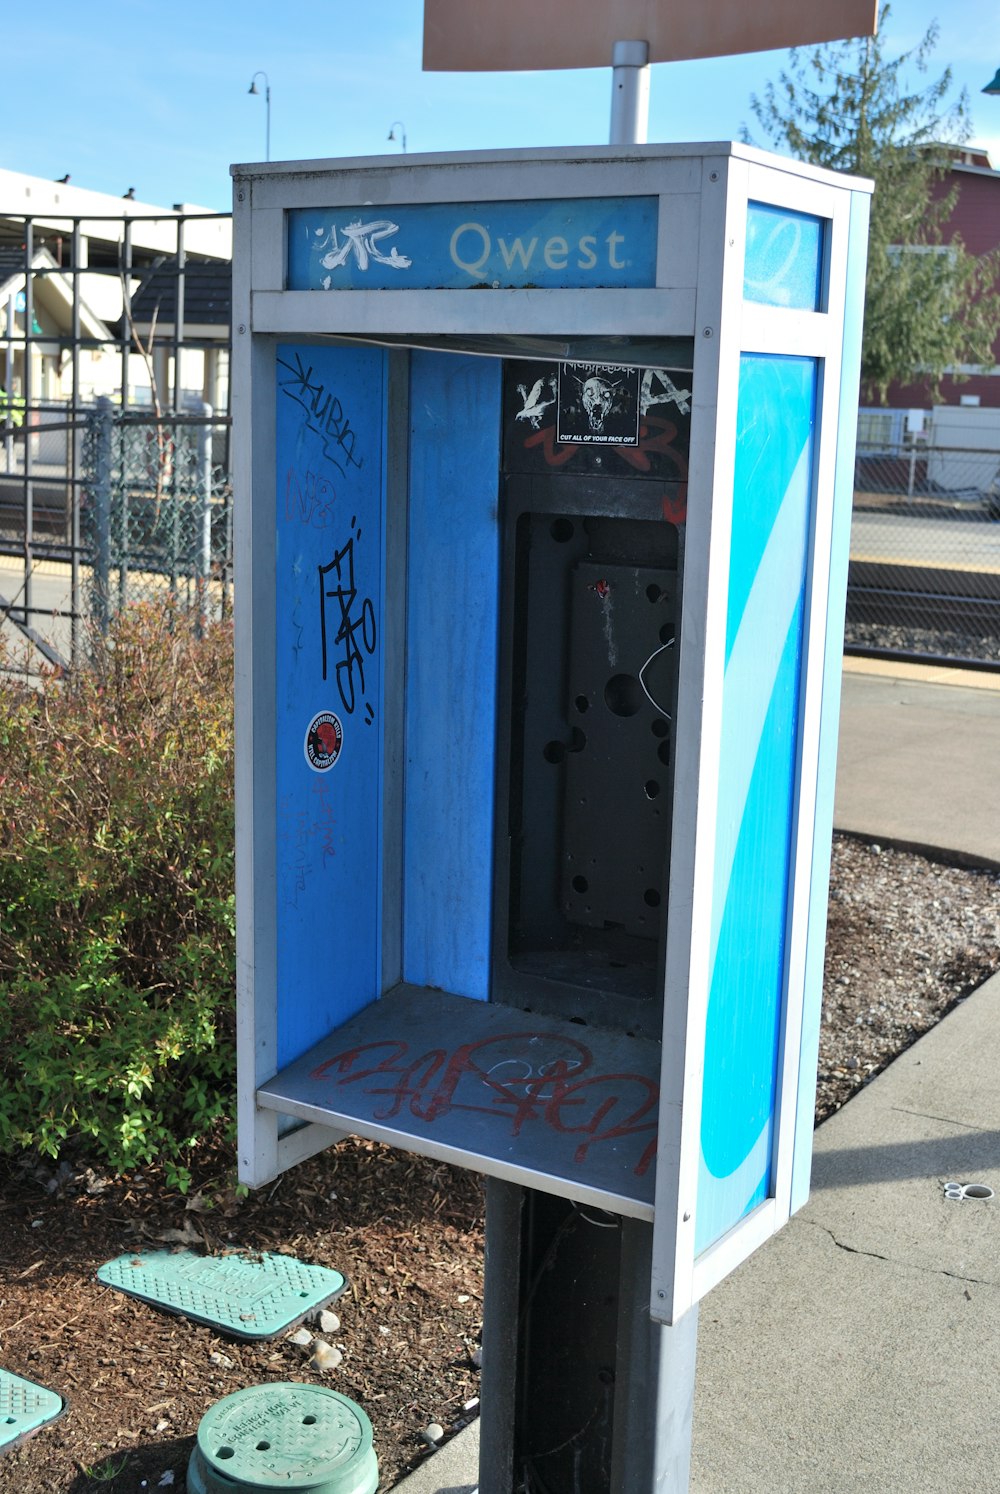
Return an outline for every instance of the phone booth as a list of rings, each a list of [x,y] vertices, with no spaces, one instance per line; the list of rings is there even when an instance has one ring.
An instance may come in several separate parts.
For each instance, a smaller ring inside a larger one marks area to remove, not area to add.
[[[488,1178],[482,1491],[652,1489],[665,1461],[648,1421],[662,1399],[663,1349],[699,1298],[787,1220],[808,1194],[834,780],[868,213],[868,185],[734,144],[400,157],[235,167],[234,396],[237,532],[237,783],[241,1177],[255,1187],[349,1131],[477,1170]]]

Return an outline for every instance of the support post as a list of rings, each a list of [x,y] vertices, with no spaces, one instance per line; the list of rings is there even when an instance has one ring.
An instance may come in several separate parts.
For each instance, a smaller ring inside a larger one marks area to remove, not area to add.
[[[212,562],[212,517],[211,508],[212,486],[212,427],[210,423],[214,413],[212,405],[204,401],[201,409],[206,423],[197,427],[197,477],[200,521],[198,534],[197,585],[199,600],[199,622],[202,627],[207,626],[210,616],[210,586]]]
[[[512,1490],[543,1488],[551,1494],[684,1494],[689,1486],[698,1312],[695,1307],[673,1328],[655,1323],[650,1316],[652,1226],[646,1222],[613,1216],[491,1178],[487,1182],[486,1276],[480,1440],[479,1494],[512,1494]]]
[[[5,471],[14,472],[13,420],[14,402],[13,386],[14,380],[14,342],[16,322],[16,305],[15,296],[12,290],[8,297],[6,315],[6,341],[4,387],[6,398],[4,410],[5,424]]]
[[[670,1491],[681,1494],[689,1488],[697,1339],[698,1307],[694,1307],[672,1327],[654,1322],[650,1315],[652,1228],[647,1224],[627,1219],[622,1221],[618,1357],[619,1369],[615,1387],[612,1489],[624,1491]]]
[[[93,580],[95,621],[102,636],[107,634],[109,618],[112,458],[112,433],[113,411],[110,399],[106,396],[100,396],[96,399],[94,457],[95,480],[92,494],[93,510]]]
[[[612,99],[609,143],[614,144],[641,144],[647,142],[650,80],[648,60],[649,48],[647,41],[619,41],[614,44],[612,58]]]

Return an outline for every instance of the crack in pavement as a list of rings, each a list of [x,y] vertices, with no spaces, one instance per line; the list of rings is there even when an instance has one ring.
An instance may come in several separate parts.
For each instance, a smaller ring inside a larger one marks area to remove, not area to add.
[[[932,1267],[849,1245],[838,1238],[830,1227],[813,1220],[800,1218],[798,1222],[804,1225],[809,1225],[826,1234],[837,1248],[846,1252],[900,1266],[907,1269],[933,1275],[940,1275],[963,1283],[993,1287],[1000,1286],[998,1280],[969,1277],[958,1272],[950,1271],[942,1267]]]
[[[898,1106],[892,1106],[893,1112],[907,1114],[918,1118],[929,1119],[953,1126],[957,1128],[973,1132],[983,1130],[980,1126],[962,1122],[951,1117],[946,1117]]]

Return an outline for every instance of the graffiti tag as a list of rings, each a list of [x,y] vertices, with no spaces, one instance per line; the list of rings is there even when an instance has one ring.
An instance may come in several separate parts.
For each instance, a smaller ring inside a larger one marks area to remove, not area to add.
[[[388,1039],[347,1049],[320,1064],[310,1076],[343,1087],[357,1085],[378,1104],[372,1119],[388,1120],[405,1112],[429,1126],[453,1112],[471,1112],[489,1117],[516,1137],[530,1127],[543,1126],[558,1134],[580,1137],[572,1160],[582,1165],[592,1147],[633,1136],[648,1138],[631,1171],[638,1178],[645,1174],[655,1158],[658,1085],[639,1073],[595,1073],[593,1056],[585,1044],[550,1032],[505,1033],[448,1049],[414,1050],[405,1041]]]
[[[306,427],[321,437],[324,453],[342,475],[346,475],[345,468],[351,466],[358,468],[363,467],[363,459],[357,453],[357,433],[353,428],[340,399],[315,375],[312,366],[306,363],[299,353],[295,351],[293,364],[277,358],[279,390],[302,408],[306,415]]]
[[[355,575],[354,547],[362,532],[355,529],[356,519],[352,518],[350,535],[345,544],[336,550],[331,561],[318,567],[322,668],[322,680],[328,679],[331,653],[341,650],[335,666],[335,678],[345,713],[353,714],[359,697],[364,697],[366,689],[365,672],[365,657],[374,654],[377,638],[374,606],[369,596],[360,601]],[[366,713],[369,725],[372,718]]]

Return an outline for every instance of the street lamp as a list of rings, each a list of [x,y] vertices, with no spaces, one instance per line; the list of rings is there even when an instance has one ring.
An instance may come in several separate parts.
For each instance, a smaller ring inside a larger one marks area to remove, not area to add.
[[[270,119],[271,95],[268,76],[263,70],[258,70],[253,76],[248,92],[253,95],[258,95],[259,91],[256,81],[258,77],[263,78],[265,83],[266,127],[266,161],[270,161]]]
[[[1000,69],[999,67],[992,81],[981,90],[984,94],[993,95],[1000,95]]]
[[[387,139],[390,141],[395,141],[397,137],[395,132],[397,125],[399,128],[402,153],[406,153],[407,147],[407,142],[405,128],[401,121],[397,120],[392,123]]]

